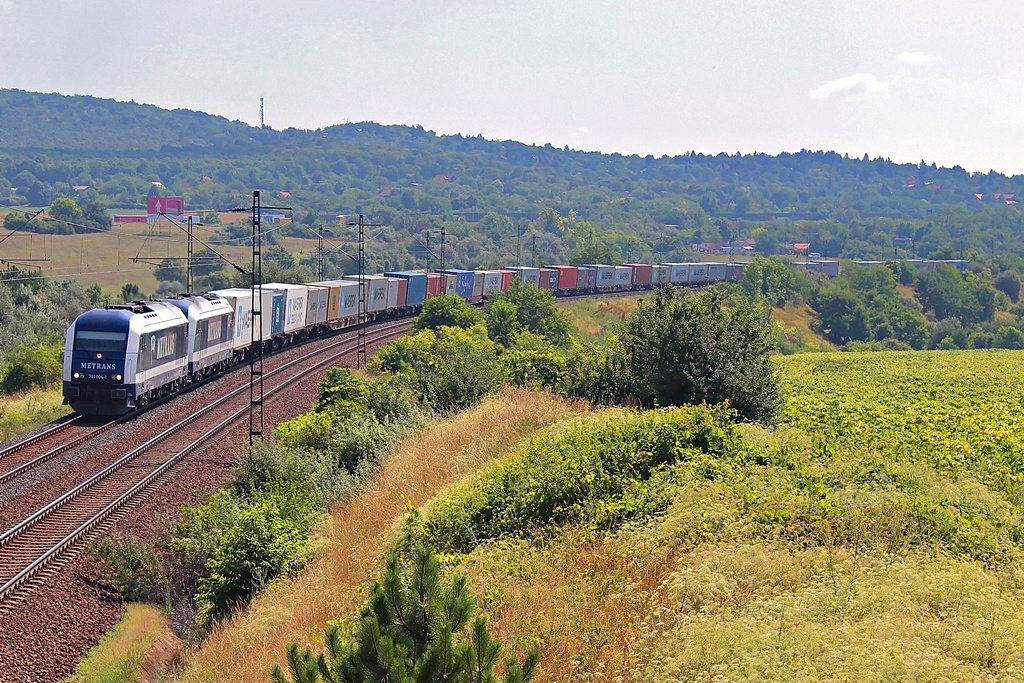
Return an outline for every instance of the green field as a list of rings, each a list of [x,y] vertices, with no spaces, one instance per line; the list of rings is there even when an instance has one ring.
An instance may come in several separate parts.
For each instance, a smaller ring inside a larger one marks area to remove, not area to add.
[[[788,400],[783,424],[772,430],[741,424],[742,445],[714,459],[696,458],[671,467],[680,484],[664,513],[628,524],[608,536],[593,536],[586,526],[568,526],[542,544],[509,538],[481,545],[459,561],[506,641],[543,643],[544,680],[568,680],[600,673],[612,680],[1018,680],[1024,673],[1024,518],[1022,514],[1024,403],[1018,392],[1024,377],[1024,353],[976,351],[869,354],[807,354],[777,359]],[[517,501],[532,491],[552,491],[551,465],[524,473],[509,493]],[[463,497],[479,501],[480,481],[469,481],[433,505],[438,511]],[[594,449],[604,448],[606,437],[595,438]],[[593,509],[610,510],[607,500]]]

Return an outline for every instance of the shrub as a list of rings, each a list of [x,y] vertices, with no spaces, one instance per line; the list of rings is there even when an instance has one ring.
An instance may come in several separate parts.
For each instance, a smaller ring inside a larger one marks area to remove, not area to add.
[[[100,570],[100,575],[114,586],[126,602],[148,602],[159,601],[163,596],[166,580],[160,563],[152,546],[131,535],[114,535],[100,538],[91,542],[86,549],[86,554],[98,563]]]
[[[514,454],[463,483],[429,510],[423,532],[440,550],[469,552],[480,542],[508,535],[521,536],[549,528],[576,525],[596,530],[616,528],[627,520],[642,518],[666,509],[673,490],[672,466],[686,462],[712,477],[730,457],[740,455],[742,442],[726,407],[701,407],[677,408],[666,412],[627,413],[611,417],[600,415],[581,418],[565,426],[541,434]]]
[[[368,604],[363,607],[351,641],[343,638],[337,625],[329,626],[325,634],[326,652],[315,659],[309,649],[300,651],[294,642],[287,649],[291,682],[313,683],[322,677],[328,681],[393,681],[397,683],[412,683],[416,681],[473,681],[498,683],[493,672],[502,646],[491,635],[483,617],[478,617],[470,624],[474,601],[468,596],[466,578],[460,574],[444,582],[436,559],[424,547],[413,547],[387,556],[385,574],[371,586]],[[539,656],[536,649],[530,649],[522,666],[514,657],[506,657],[504,683],[527,683],[538,671]],[[291,683],[278,665],[270,673],[276,683]]]
[[[415,320],[412,327],[413,331],[432,330],[439,330],[443,327],[454,327],[469,328],[481,322],[484,318],[479,311],[472,307],[457,295],[443,295],[443,296],[431,298],[424,303],[421,313]]]
[[[629,384],[642,405],[673,405],[728,402],[741,418],[770,424],[775,420],[782,403],[777,373],[769,357],[775,346],[772,323],[763,311],[750,303],[726,307],[723,293],[713,291],[679,296],[669,287],[656,293],[652,302],[645,301],[630,315],[620,335]]]
[[[200,580],[198,598],[206,607],[206,619],[218,618],[249,599],[259,589],[278,576],[299,566],[303,560],[302,552],[307,532],[303,524],[282,514],[281,501],[275,496],[265,496],[250,507],[240,512],[233,526],[226,531],[206,564],[211,575]]]
[[[363,461],[369,461],[381,456],[384,452],[396,439],[399,433],[397,428],[384,425],[372,415],[358,415],[341,423],[335,432],[327,449],[336,467],[353,474]]]
[[[481,324],[466,330],[454,327],[445,327],[435,332],[427,331],[391,342],[383,347],[370,363],[374,369],[404,376],[427,407],[443,411],[466,408],[476,403],[486,395],[499,387],[501,370],[495,344],[488,338],[486,328]]]
[[[34,386],[44,388],[60,382],[62,375],[62,351],[60,347],[52,346],[30,346],[20,345],[10,352],[7,359],[8,368],[2,382],[3,391],[9,394],[30,389]]]

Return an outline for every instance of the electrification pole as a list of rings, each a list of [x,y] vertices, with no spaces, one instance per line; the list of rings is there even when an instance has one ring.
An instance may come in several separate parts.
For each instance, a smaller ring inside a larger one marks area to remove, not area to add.
[[[190,214],[187,221],[187,250],[186,273],[186,292],[191,294],[194,290],[193,252],[193,218]]]
[[[318,225],[318,246],[317,257],[318,279],[319,281],[323,281],[324,277],[324,264],[323,241],[323,226],[322,223]]]
[[[264,423],[263,400],[264,396],[263,385],[263,326],[262,295],[261,212],[260,191],[256,189],[253,193],[252,212],[252,279],[251,283],[252,305],[250,361],[250,399],[249,422],[249,442],[251,447],[255,441],[262,440]]]
[[[364,217],[361,213],[358,218],[358,254],[359,296],[359,316],[357,330],[357,369],[362,368],[366,361],[366,326],[368,317],[367,313],[365,261],[365,224]]]

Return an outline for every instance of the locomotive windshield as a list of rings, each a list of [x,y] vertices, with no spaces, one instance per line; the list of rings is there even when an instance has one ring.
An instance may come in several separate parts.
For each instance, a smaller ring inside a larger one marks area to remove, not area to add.
[[[102,331],[76,330],[75,335],[75,350],[89,352],[116,352],[125,350],[127,341],[127,333],[121,332]]]

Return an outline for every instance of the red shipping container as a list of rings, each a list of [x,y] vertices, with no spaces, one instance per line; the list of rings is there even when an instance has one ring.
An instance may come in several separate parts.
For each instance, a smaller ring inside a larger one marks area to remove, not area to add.
[[[573,266],[561,265],[551,267],[559,271],[558,290],[569,290],[576,289],[578,276],[578,268]]]
[[[398,300],[396,306],[401,307],[405,307],[407,303],[408,289],[408,280],[404,278],[399,278]]]
[[[553,268],[541,268],[540,271],[539,284],[539,288],[547,290],[552,290],[557,288],[558,278],[558,270]]]
[[[512,277],[513,275],[513,271],[505,270],[498,270],[502,275],[502,283],[501,288],[503,292],[507,292],[510,286]]]
[[[632,284],[635,286],[648,286],[652,284],[652,276],[653,272],[652,265],[635,263],[622,264],[632,269]]]
[[[426,298],[431,298],[439,296],[443,293],[442,288],[444,285],[444,276],[438,274],[430,273],[427,276],[427,287]]]

